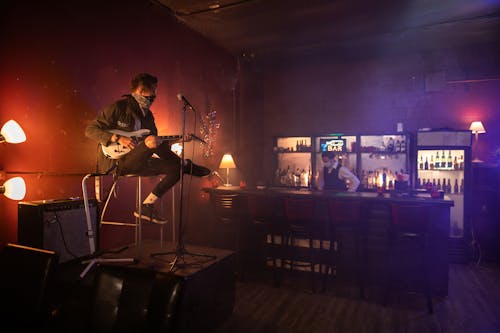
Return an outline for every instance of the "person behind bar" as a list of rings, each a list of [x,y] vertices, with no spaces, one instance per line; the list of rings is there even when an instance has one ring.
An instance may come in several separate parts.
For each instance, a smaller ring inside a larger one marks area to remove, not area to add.
[[[134,174],[147,176],[156,175],[164,175],[160,182],[156,184],[151,193],[144,199],[141,209],[141,218],[154,223],[165,223],[166,219],[161,216],[154,207],[155,202],[180,180],[181,158],[170,150],[172,141],[166,141],[159,137],[153,114],[150,109],[156,97],[158,81],[156,77],[148,73],[140,73],[131,79],[131,93],[123,95],[121,99],[114,102],[103,110],[85,129],[85,135],[89,138],[97,141],[100,145],[97,171],[102,173],[108,171],[115,165],[117,176],[129,174]],[[208,176],[211,172],[208,168],[194,164],[191,160],[185,159],[182,172],[200,177]],[[118,157],[105,154],[105,148],[113,145],[123,147],[127,153]],[[134,132],[143,129],[150,130],[143,141],[123,134],[123,132]],[[138,211],[134,211],[134,216],[139,217]],[[115,130],[119,130],[121,134],[117,134]]]
[[[360,184],[359,179],[346,167],[341,165],[339,161],[338,155],[332,152],[322,152],[322,160],[324,164],[323,171],[319,173],[318,190],[330,190],[341,191],[356,192]],[[346,184],[347,181],[348,187]]]

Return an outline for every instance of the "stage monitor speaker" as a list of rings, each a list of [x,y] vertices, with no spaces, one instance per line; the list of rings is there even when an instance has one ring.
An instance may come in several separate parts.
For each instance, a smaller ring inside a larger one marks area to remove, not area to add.
[[[85,211],[84,201],[79,199],[63,199],[57,200],[24,201],[18,203],[18,244],[54,251],[59,255],[59,263],[61,263],[91,255],[89,240],[90,242]],[[93,199],[89,201],[91,219],[96,251],[99,243],[97,222],[97,201]]]

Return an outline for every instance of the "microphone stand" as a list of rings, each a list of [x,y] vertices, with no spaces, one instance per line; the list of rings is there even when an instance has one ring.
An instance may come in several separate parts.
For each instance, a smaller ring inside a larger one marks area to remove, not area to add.
[[[183,223],[183,207],[184,169],[185,159],[184,154],[185,148],[184,150],[186,131],[186,119],[187,107],[191,108],[195,112],[197,111],[184,99],[182,99],[183,103],[183,116],[182,137],[181,141],[182,145],[181,157],[180,161],[181,165],[180,170],[180,196],[179,213],[178,236],[178,240],[174,250],[169,252],[152,253],[150,257],[154,257],[162,255],[174,255],[174,259],[170,264],[170,272],[173,272],[178,266],[182,268],[188,265],[184,260],[184,256],[187,255],[207,258],[211,260],[215,260],[217,256],[199,253],[188,252],[185,248],[183,237],[183,231],[182,227]],[[179,264],[179,260],[183,260],[183,264]],[[175,221],[171,222],[175,224]]]

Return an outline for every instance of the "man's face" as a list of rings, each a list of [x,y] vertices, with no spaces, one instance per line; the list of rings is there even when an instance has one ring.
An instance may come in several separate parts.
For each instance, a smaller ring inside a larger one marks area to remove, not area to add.
[[[157,85],[153,85],[151,88],[143,87],[145,86],[140,86],[137,88],[136,93],[150,100],[151,104],[153,102],[156,96],[157,89]]]
[[[335,154],[332,158],[330,158],[327,156],[322,156],[322,159],[323,163],[328,164],[330,162],[332,163],[338,160],[338,158]]]

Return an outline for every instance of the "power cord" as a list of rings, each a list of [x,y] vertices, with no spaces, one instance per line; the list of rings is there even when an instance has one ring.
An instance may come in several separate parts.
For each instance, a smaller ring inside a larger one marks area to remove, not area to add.
[[[473,259],[477,257],[476,263],[476,266],[479,266],[481,262],[482,258],[482,252],[481,247],[478,241],[476,240],[474,230],[473,219],[471,219],[471,224],[470,222],[471,228],[471,235],[472,239],[470,243],[472,254]]]

